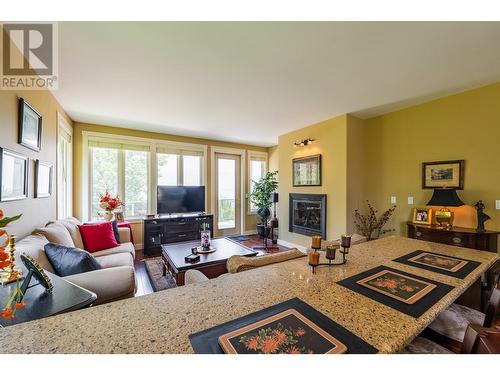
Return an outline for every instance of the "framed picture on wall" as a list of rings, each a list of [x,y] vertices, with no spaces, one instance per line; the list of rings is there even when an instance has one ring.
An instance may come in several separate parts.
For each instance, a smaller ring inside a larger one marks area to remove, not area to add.
[[[424,162],[422,165],[422,189],[451,188],[462,190],[464,185],[464,168],[465,160],[454,160],[452,161]]]
[[[414,208],[413,213],[413,223],[431,225],[432,223],[432,209],[424,208]]]
[[[321,155],[313,155],[310,156],[293,159],[292,163],[293,167],[293,187],[308,186],[321,186]]]
[[[18,143],[28,148],[38,152],[41,148],[42,117],[35,109],[22,98],[19,99],[19,112],[18,135]]]
[[[52,176],[53,168],[51,164],[35,160],[35,179],[34,198],[41,198],[50,197],[52,193]]]
[[[28,194],[28,180],[29,158],[9,150],[0,147],[0,201],[4,202],[23,199],[27,198]]]

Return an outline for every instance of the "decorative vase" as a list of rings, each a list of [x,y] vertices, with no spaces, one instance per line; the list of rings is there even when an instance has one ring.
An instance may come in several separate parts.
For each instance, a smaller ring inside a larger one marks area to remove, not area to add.
[[[105,211],[104,218],[107,221],[112,221],[113,217],[114,216],[113,211]]]

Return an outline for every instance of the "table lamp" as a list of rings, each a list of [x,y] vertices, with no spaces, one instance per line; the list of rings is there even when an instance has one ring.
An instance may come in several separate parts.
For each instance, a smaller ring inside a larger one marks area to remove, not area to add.
[[[436,221],[440,227],[445,228],[451,228],[453,223],[454,213],[450,211],[447,207],[457,207],[465,205],[458,196],[455,189],[441,188],[443,189],[435,189],[432,196],[430,200],[427,204],[429,206],[439,206],[443,207],[439,210],[437,210],[435,215]]]

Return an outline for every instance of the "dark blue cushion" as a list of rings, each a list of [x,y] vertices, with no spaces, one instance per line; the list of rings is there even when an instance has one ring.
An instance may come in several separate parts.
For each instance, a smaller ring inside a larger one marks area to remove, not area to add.
[[[67,247],[57,244],[49,243],[44,246],[46,256],[54,269],[54,270],[57,275],[62,277],[101,269],[102,267],[91,254],[86,251],[80,249]]]

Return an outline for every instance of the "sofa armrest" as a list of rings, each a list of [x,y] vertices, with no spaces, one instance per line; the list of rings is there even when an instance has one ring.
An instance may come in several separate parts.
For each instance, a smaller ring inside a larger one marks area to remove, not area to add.
[[[121,266],[87,272],[64,277],[64,279],[77,285],[93,292],[97,295],[97,299],[94,303],[94,305],[134,296],[136,289],[136,281],[134,268],[129,266]]]
[[[194,284],[202,282],[207,281],[209,280],[207,276],[202,273],[201,271],[192,269],[194,270],[187,270],[185,274],[185,285]]]
[[[124,243],[131,242],[131,236],[130,229],[127,227],[119,227],[118,230],[119,235],[120,243]]]

